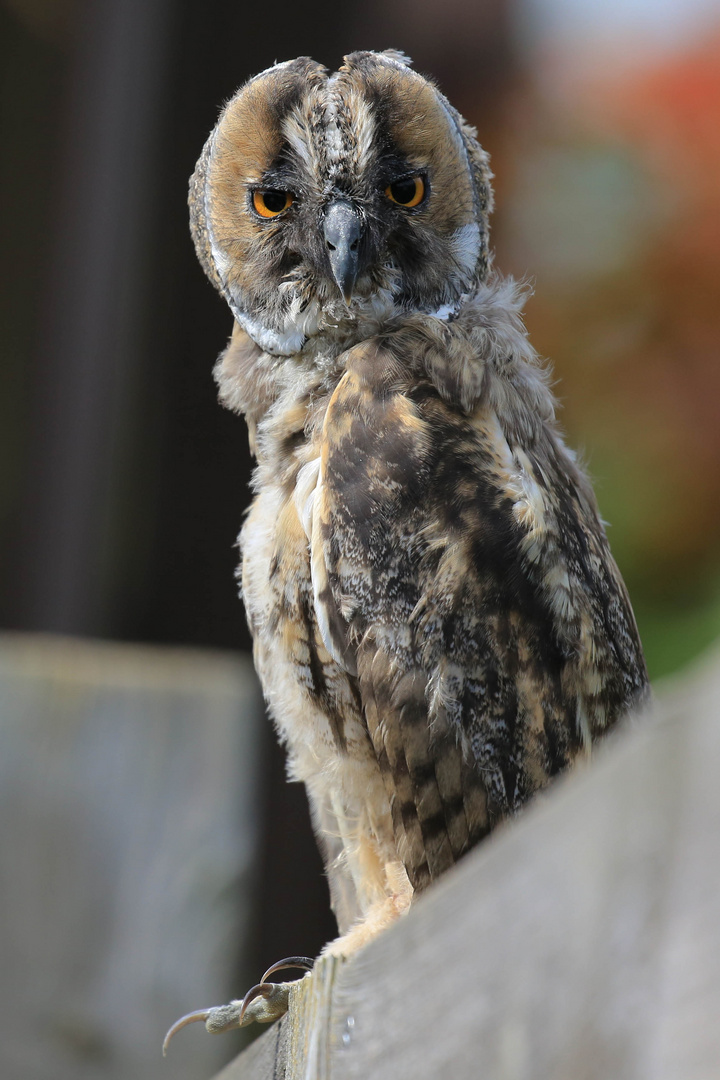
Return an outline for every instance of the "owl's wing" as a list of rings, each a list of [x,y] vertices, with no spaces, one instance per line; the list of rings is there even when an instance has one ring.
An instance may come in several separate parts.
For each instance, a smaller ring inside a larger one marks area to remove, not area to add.
[[[547,424],[519,435],[487,404],[468,414],[444,401],[429,381],[405,376],[390,352],[370,341],[348,353],[348,367],[329,404],[323,429],[319,481],[314,500],[311,545],[315,606],[325,644],[347,671],[357,675],[365,717],[390,798],[398,849],[415,888],[422,888],[579,754],[643,693],[647,677],[632,612],[598,517],[591,489],[557,435]]]

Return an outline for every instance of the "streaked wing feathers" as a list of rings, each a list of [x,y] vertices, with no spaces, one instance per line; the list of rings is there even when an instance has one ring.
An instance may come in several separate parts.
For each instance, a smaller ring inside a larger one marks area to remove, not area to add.
[[[579,754],[643,693],[646,677],[633,616],[599,522],[590,488],[550,426],[540,422],[522,446],[501,416],[481,400],[470,412],[442,398],[429,378],[420,378],[384,343],[370,340],[347,353],[347,369],[330,402],[323,427],[320,475],[313,506],[312,555],[316,612],[333,651],[359,679],[364,714],[389,795],[398,850],[415,888],[422,888]]]

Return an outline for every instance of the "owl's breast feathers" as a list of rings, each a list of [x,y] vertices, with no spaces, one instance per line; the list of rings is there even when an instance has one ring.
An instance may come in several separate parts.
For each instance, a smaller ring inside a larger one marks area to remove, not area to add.
[[[291,407],[277,397],[258,420],[259,473],[285,486],[285,511],[296,514],[299,564],[313,624],[306,637],[315,653],[315,680],[324,664],[333,675],[334,693],[324,691],[323,710],[335,711],[334,730],[342,732],[344,707],[336,685],[341,676],[353,721],[365,724],[387,791],[398,853],[415,888],[423,888],[503,818],[580,755],[646,694],[647,676],[632,611],[602,528],[591,487],[555,429],[552,396],[519,320],[519,292],[512,283],[494,279],[449,323],[424,315],[409,315],[340,355],[333,378],[316,376],[317,386]],[[230,353],[219,376],[225,400],[238,392]],[[256,617],[256,634],[267,634],[271,622]]]

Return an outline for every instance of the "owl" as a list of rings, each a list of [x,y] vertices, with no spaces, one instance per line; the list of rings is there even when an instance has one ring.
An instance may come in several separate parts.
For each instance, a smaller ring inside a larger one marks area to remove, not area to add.
[[[647,694],[647,673],[629,598],[610,552],[590,483],[558,430],[548,374],[529,342],[522,322],[523,288],[492,270],[487,227],[492,203],[488,158],[470,127],[433,84],[413,71],[401,52],[353,52],[335,74],[307,57],[276,65],[250,80],[227,105],[204,149],[190,184],[191,227],[199,261],[235,316],[232,337],[215,370],[221,401],[246,419],[255,460],[254,498],[240,536],[242,593],[254,642],[254,660],[293,778],[305,784],[341,936],[326,949],[348,956],[397,919],[420,893],[555,777],[577,761]],[[271,970],[243,1005],[194,1015],[214,1027],[278,1015],[287,1004],[286,984],[267,983]]]

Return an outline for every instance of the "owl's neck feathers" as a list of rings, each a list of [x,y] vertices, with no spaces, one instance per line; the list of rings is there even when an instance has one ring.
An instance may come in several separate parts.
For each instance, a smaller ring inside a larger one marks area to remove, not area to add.
[[[549,387],[549,373],[528,341],[521,314],[528,291],[527,286],[494,274],[449,317],[407,312],[400,317],[358,320],[353,329],[333,335],[320,335],[292,357],[278,356],[266,352],[236,323],[227,349],[220,355],[214,371],[222,404],[246,417],[250,431],[251,445],[259,460],[274,456],[274,429],[288,435],[288,411],[296,415],[293,427],[298,434],[312,427],[314,415],[320,423],[324,406],[346,370],[349,350],[376,343],[379,355],[388,359],[386,369],[378,371],[378,381],[397,378],[399,373],[427,379],[447,402],[467,414],[485,403],[500,417],[513,415],[513,424],[522,426],[525,434],[534,432],[543,423],[554,423],[554,400]]]

